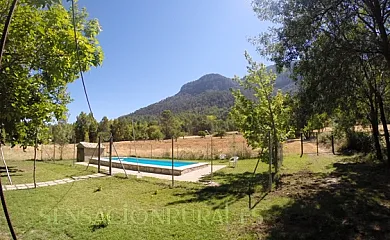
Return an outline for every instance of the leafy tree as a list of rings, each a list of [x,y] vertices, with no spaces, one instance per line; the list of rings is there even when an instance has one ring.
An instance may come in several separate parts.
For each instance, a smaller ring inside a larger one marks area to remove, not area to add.
[[[240,85],[247,89],[252,90],[256,99],[252,100],[243,95],[240,90],[232,90],[236,100],[231,113],[243,135],[247,140],[248,144],[254,149],[259,148],[263,150],[268,149],[268,132],[272,135],[273,146],[278,146],[280,142],[284,141],[290,132],[289,120],[290,110],[286,105],[285,96],[279,91],[275,94],[274,87],[276,75],[267,71],[265,65],[254,62],[246,51],[245,56],[248,62],[248,75],[242,80],[236,78]],[[278,161],[273,161],[276,171],[279,171]],[[273,151],[273,159],[278,159],[277,151]]]
[[[148,136],[149,139],[154,140],[160,140],[164,138],[164,136],[162,132],[161,131],[160,127],[157,125],[152,125],[150,126],[149,126],[147,130]]]
[[[385,111],[387,88],[389,82],[390,60],[389,29],[390,3],[386,1],[351,1],[347,0],[335,1],[295,1],[291,0],[279,1],[273,0],[269,1],[257,0],[253,4],[260,20],[268,20],[278,24],[269,33],[263,33],[258,40],[260,53],[271,57],[280,67],[285,66],[290,67],[294,62],[294,71],[296,76],[300,75],[306,99],[311,99],[318,113],[325,112],[332,113],[335,109],[349,111],[347,108],[355,107],[362,112],[356,112],[354,116],[365,115],[372,125],[373,137],[378,159],[382,159],[379,136],[378,124],[380,119],[383,125],[388,159],[390,164],[390,142]]]
[[[106,140],[110,137],[111,133],[111,128],[110,130],[111,122],[105,115],[99,123],[98,126],[98,136],[100,136],[102,141],[105,140]]]
[[[66,120],[61,120],[55,125],[54,125],[52,130],[53,134],[53,141],[54,143],[59,145],[60,153],[60,160],[64,159],[63,158],[63,150],[66,145],[67,144],[68,144],[73,135],[72,132],[73,132],[73,128],[72,125],[67,123]]]
[[[0,108],[2,112],[0,119],[0,125],[8,135],[9,142],[20,143],[24,146],[33,145],[38,131],[55,118],[60,119],[65,118],[66,106],[70,99],[66,91],[66,85],[77,79],[79,70],[75,54],[75,44],[70,13],[57,1],[23,1],[18,6],[14,15],[6,44],[3,58],[0,68]],[[102,51],[96,38],[101,28],[97,20],[87,20],[87,14],[85,10],[81,11],[77,10],[77,32],[79,41],[80,59],[79,63],[83,71],[87,71],[93,66],[97,66],[101,64],[103,57]],[[7,13],[8,1],[0,0],[0,22],[4,22]]]
[[[221,139],[226,135],[226,131],[224,130],[218,130],[216,134],[215,135],[216,137],[220,137]]]
[[[88,130],[89,136],[89,141],[92,142],[97,142],[98,132],[98,123],[95,118],[94,118],[92,114],[90,114],[88,115],[89,119],[89,126]]]
[[[164,110],[161,114],[161,115],[160,119],[162,132],[165,136],[168,139],[176,136],[179,131],[179,127],[178,122],[175,118],[170,110]]]
[[[87,114],[83,112],[82,112],[76,117],[75,128],[75,132],[76,142],[90,141],[89,140],[89,118]]]
[[[203,138],[208,134],[204,131],[198,131],[198,136],[201,136]]]
[[[121,141],[125,140],[125,133],[127,126],[127,122],[123,119],[114,119],[111,126],[111,130],[114,142],[115,141]]]

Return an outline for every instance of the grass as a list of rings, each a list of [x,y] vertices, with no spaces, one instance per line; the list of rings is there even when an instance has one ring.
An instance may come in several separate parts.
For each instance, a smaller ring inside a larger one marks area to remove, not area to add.
[[[389,206],[388,173],[376,165],[361,165],[362,163],[345,162],[341,157],[325,156],[303,156],[287,155],[284,160],[281,185],[271,193],[266,194],[265,190],[268,177],[266,163],[260,163],[255,175],[252,174],[257,160],[239,160],[237,168],[224,168],[214,174],[214,179],[220,186],[212,187],[197,183],[176,182],[175,188],[170,188],[170,181],[148,178],[138,179],[134,177],[127,179],[120,176],[86,180],[67,184],[29,190],[9,191],[5,192],[10,213],[18,236],[23,239],[220,239],[326,239],[328,235],[336,239],[354,239],[359,236],[365,239],[386,239],[388,230]],[[71,165],[60,165],[59,175],[73,174],[75,170]],[[9,238],[6,224],[0,224],[0,240]],[[4,223],[5,219],[1,215],[0,220]],[[374,177],[370,173],[377,173]]]
[[[74,176],[78,176],[91,174],[96,172],[96,169],[92,167],[87,170],[85,166],[75,165],[73,167],[73,160],[63,160],[59,161],[36,161],[36,178],[37,182],[40,182],[53,180],[67,178]],[[33,160],[8,160],[7,164],[13,184],[32,183],[33,181]],[[9,184],[6,172],[5,167],[1,166],[0,169],[1,179],[3,184]]]

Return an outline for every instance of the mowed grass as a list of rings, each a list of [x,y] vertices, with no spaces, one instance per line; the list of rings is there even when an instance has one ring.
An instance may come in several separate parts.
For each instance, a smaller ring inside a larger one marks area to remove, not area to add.
[[[72,160],[63,160],[59,161],[36,161],[36,181],[39,182],[68,178],[74,176],[88,175],[97,172],[96,168],[90,167],[87,170],[85,166],[74,164]],[[10,173],[11,179],[13,184],[32,183],[33,181],[33,166],[34,162],[31,160],[8,160],[6,162]],[[10,184],[8,180],[7,173],[2,163],[0,169],[2,184]]]
[[[268,178],[267,172],[268,164],[260,163],[255,174],[252,174],[258,160],[250,160],[239,160],[237,168],[225,168],[215,173],[213,179],[221,185],[213,187],[198,183],[176,182],[173,189],[170,185],[170,181],[148,178],[138,179],[132,176],[128,180],[120,176],[86,180],[68,184],[28,190],[10,191],[5,192],[10,214],[17,233],[20,239],[181,239],[259,239],[265,232],[256,230],[253,226],[257,226],[282,213],[285,208],[292,205],[296,200],[286,195],[278,194],[265,194]],[[321,156],[317,157],[307,156],[300,158],[294,155],[285,156],[282,172],[289,174],[303,170],[308,170],[324,174],[333,170],[332,165],[341,159],[337,157]],[[0,239],[5,239],[9,237],[5,219],[1,216]],[[63,167],[58,176],[67,176],[74,173],[75,168],[70,165],[58,165]],[[101,226],[99,221],[101,213],[111,218],[107,227]],[[220,164],[217,159],[214,164]]]

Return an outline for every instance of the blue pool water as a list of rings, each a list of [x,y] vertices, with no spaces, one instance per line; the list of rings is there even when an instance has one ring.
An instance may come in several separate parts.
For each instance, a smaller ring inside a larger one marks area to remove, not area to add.
[[[125,157],[123,158],[119,158],[124,162],[136,163],[143,164],[155,165],[162,166],[172,166],[172,164],[171,160],[163,160],[151,159],[137,158],[129,157]],[[174,167],[181,167],[193,164],[195,164],[198,162],[190,162],[174,160]],[[111,159],[115,160],[119,159],[116,157],[115,159],[114,157]]]

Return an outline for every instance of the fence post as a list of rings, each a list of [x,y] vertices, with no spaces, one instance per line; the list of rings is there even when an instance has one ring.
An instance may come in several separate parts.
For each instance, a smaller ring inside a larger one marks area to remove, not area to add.
[[[110,139],[109,150],[109,175],[112,175],[112,148],[113,142],[113,138],[111,135]]]
[[[100,168],[101,160],[100,162],[101,158],[101,138],[99,135],[98,140],[98,173],[100,173]]]
[[[316,145],[317,157],[319,154],[319,145],[318,132],[316,134]]]
[[[268,134],[269,140],[269,192],[271,192],[272,188],[272,145],[271,134],[270,130]]]
[[[301,153],[300,157],[304,156],[303,155],[303,133],[301,133]]]
[[[334,136],[332,132],[331,139],[332,151],[333,155],[335,155],[334,142]]]
[[[172,144],[172,157],[171,155],[172,159],[172,174],[171,172],[172,176],[172,187],[174,187],[174,141],[173,137],[171,138]]]

